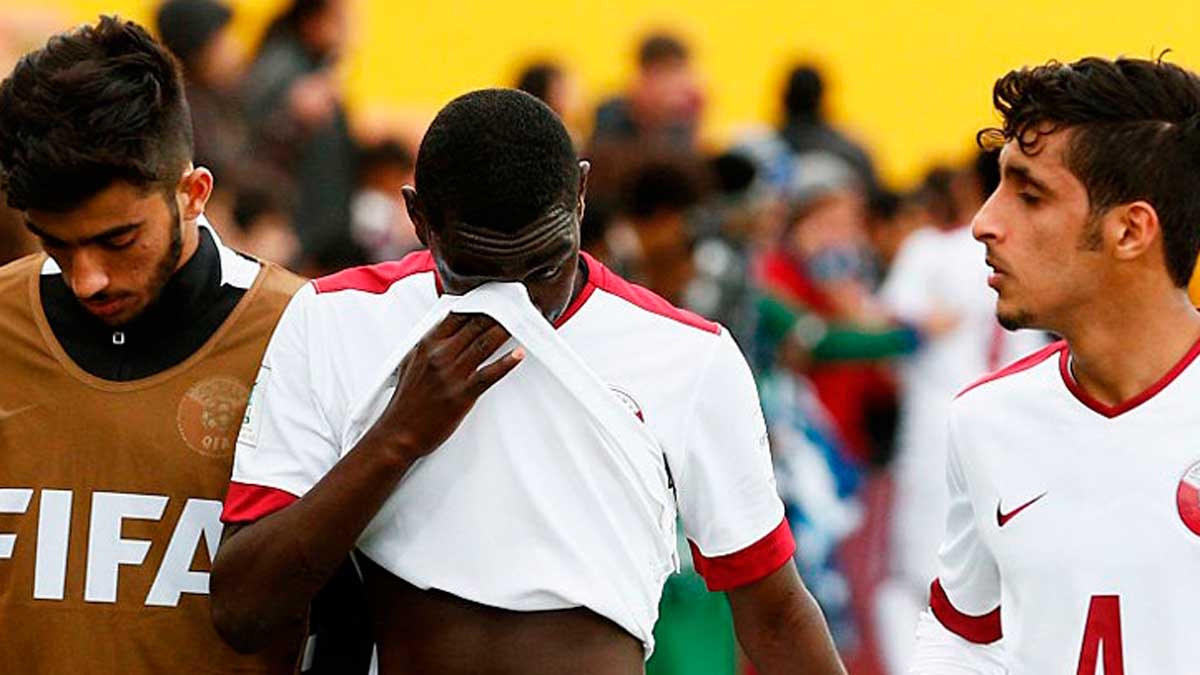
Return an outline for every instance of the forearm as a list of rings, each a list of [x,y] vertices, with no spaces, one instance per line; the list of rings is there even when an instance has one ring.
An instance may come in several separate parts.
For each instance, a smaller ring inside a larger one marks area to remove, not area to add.
[[[920,345],[920,334],[915,328],[901,324],[874,330],[848,325],[830,325],[827,332],[812,350],[813,362],[824,362],[846,360],[876,360],[906,355],[913,352]]]
[[[233,646],[243,652],[258,651],[285,632],[303,626],[311,600],[344,561],[367,525],[391,494],[411,463],[396,458],[406,456],[385,446],[389,441],[380,434],[369,434],[299,501],[250,525],[231,528],[214,561],[211,579],[213,618],[218,631]]]
[[[737,589],[729,593],[738,640],[749,658],[761,675],[846,675],[838,656],[820,608],[801,582],[793,564],[790,562],[781,569],[756,585],[765,585],[760,589]]]

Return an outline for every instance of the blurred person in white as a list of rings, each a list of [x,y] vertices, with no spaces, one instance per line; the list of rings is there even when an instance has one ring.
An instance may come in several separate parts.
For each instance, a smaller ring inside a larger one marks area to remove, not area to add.
[[[351,229],[355,241],[371,262],[381,262],[401,258],[406,254],[423,247],[402,200],[401,191],[404,186],[413,184],[415,163],[412,152],[397,140],[385,139],[365,148],[359,155],[359,183],[351,205]]]
[[[1000,147],[1001,184],[973,219],[973,235],[986,246],[987,284],[998,291],[996,315],[1006,328],[1038,328],[1059,334],[1063,339],[967,387],[950,405],[946,466],[950,500],[929,609],[919,620],[912,672],[922,675],[974,674],[1191,675],[1197,672],[1196,637],[1200,632],[1200,452],[1196,441],[1200,425],[1200,366],[1200,316],[1185,293],[1200,244],[1200,76],[1162,60],[1085,58],[1069,64],[1054,62],[1012,71],[997,80],[992,97],[1004,126],[979,134],[984,147]]]
[[[1045,334],[1035,331],[1006,331],[995,318],[996,292],[987,285],[989,269],[985,261],[985,246],[972,237],[969,220],[1000,181],[996,153],[981,153],[972,168],[955,174],[949,171],[931,171],[931,182],[976,186],[957,205],[947,198],[943,222],[959,222],[955,225],[930,225],[913,232],[902,244],[878,297],[901,320],[918,324],[935,314],[953,316],[957,321],[950,330],[928,340],[898,365],[900,411],[895,456],[890,468],[894,483],[888,575],[877,591],[875,611],[878,640],[889,673],[902,674],[912,658],[914,632],[921,610],[926,606],[929,582],[936,574],[937,553],[949,498],[945,482],[946,421],[953,396],[970,382],[1046,344]]]

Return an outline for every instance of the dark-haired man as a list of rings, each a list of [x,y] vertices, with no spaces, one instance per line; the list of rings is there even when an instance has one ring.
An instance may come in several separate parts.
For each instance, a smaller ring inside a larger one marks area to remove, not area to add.
[[[515,90],[483,90],[460,97],[441,110],[420,145],[414,187],[404,195],[427,252],[317,280],[296,295],[269,346],[238,446],[235,470],[223,517],[231,525],[213,568],[214,617],[224,636],[251,651],[280,628],[300,621],[307,599],[352,548],[365,579],[381,673],[586,673],[622,675],[642,672],[664,578],[673,566],[674,512],[678,508],[699,569],[713,589],[727,591],[743,647],[762,673],[842,673],[819,610],[800,582],[791,558],[794,547],[774,485],[762,416],[749,370],[727,331],[623,280],[578,250],[588,164],[578,162],[563,123],[541,101]],[[455,312],[436,324],[435,308],[504,290],[524,297],[525,323]],[[622,443],[597,443],[595,453],[579,452],[580,428],[614,407],[604,428]],[[395,367],[377,413],[363,417],[361,404]],[[488,360],[509,339],[509,327],[522,345]],[[546,388],[570,381],[560,400],[546,400]],[[506,399],[517,423],[496,414]],[[579,406],[578,392],[593,392],[588,406]]]
[[[996,315],[1006,328],[1042,328],[1065,339],[969,386],[951,406],[947,471],[950,505],[930,605],[919,626],[914,674],[973,673],[1116,675],[1139,673],[1182,675],[1196,672],[1195,638],[1200,629],[1200,446],[1200,365],[1200,317],[1185,293],[1200,243],[1200,77],[1163,61],[1087,58],[1010,72],[996,82],[993,98],[1005,125],[980,137],[1001,144],[1001,184],[974,219],[974,235],[986,246],[991,286],[998,291]]]
[[[299,639],[285,640],[260,657],[242,657],[223,644],[209,622],[208,563],[222,532],[219,514],[241,413],[270,332],[301,280],[281,269],[243,256],[223,246],[202,216],[214,179],[206,168],[193,166],[190,119],[178,67],[167,51],[137,25],[105,16],[98,23],[52,37],[45,47],[26,55],[0,87],[0,177],[10,205],[19,211],[46,251],[0,268],[0,579],[0,647],[5,669],[15,672],[162,673],[294,672]]]

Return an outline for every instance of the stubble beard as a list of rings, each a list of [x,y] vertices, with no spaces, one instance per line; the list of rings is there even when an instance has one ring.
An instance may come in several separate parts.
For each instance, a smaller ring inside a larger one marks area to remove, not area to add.
[[[177,270],[182,254],[183,243],[182,230],[178,206],[172,196],[167,199],[171,215],[170,238],[168,247],[163,256],[156,265],[147,287],[147,294],[148,298],[144,306],[136,313],[130,317],[119,322],[115,327],[131,323],[141,317],[158,302],[166,285]]]

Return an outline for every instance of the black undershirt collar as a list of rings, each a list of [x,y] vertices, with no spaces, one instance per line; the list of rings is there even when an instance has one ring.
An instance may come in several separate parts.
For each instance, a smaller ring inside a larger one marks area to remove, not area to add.
[[[60,273],[40,276],[41,305],[53,333],[68,355],[79,367],[93,376],[112,381],[129,381],[154,375],[182,362],[198,350],[219,328],[245,294],[245,289],[222,283],[220,251],[210,232],[201,226],[197,251],[171,278],[164,287],[160,296],[144,313],[127,325],[114,329],[93,316],[77,300]]]

